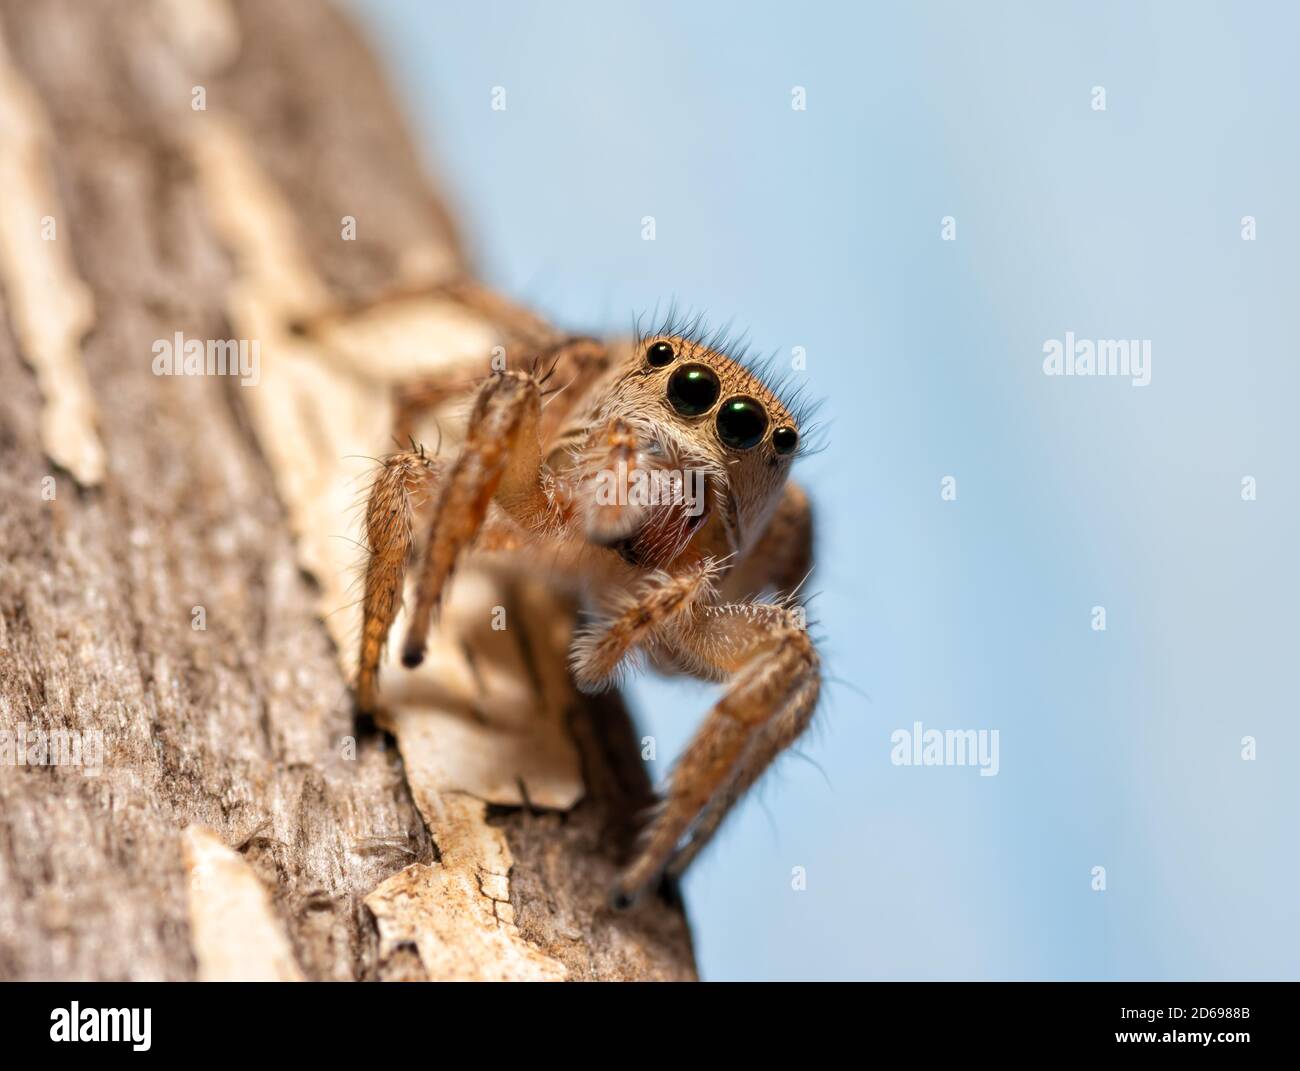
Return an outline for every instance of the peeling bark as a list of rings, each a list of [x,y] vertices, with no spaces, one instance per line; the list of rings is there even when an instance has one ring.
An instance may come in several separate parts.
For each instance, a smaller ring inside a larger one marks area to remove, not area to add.
[[[48,162],[51,147],[48,126],[41,104],[6,53],[0,39],[0,161],[0,273],[9,300],[14,332],[44,398],[40,426],[45,452],[84,486],[96,485],[103,478],[104,458],[96,430],[96,413],[80,358],[79,343],[94,321],[92,295],[76,273],[68,253],[69,237],[58,240],[57,227],[62,210]]]
[[[444,628],[418,674],[386,668],[389,713],[381,726],[355,723],[347,683],[354,656],[358,505],[374,456],[389,449],[394,381],[449,368],[481,370],[492,345],[518,341],[505,302],[465,299],[466,266],[447,216],[418,166],[377,71],[351,27],[324,4],[162,0],[0,0],[0,131],[24,131],[23,154],[0,163],[7,186],[0,240],[0,729],[11,742],[60,731],[103,742],[103,766],[23,765],[0,765],[0,978],[692,978],[694,967],[681,908],[658,899],[625,916],[609,912],[603,897],[651,793],[630,722],[617,698],[579,698],[563,666],[571,612],[543,587],[472,572],[451,591]],[[183,338],[258,341],[259,384],[218,376],[155,376],[153,344]],[[511,626],[492,631],[486,611],[505,605]],[[341,240],[343,216],[357,219],[356,241]],[[43,216],[56,218],[56,240],[40,239]],[[454,444],[455,413],[438,416]]]

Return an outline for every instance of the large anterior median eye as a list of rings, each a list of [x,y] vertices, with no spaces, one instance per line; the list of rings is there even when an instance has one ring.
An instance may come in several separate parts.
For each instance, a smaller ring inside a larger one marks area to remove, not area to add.
[[[710,410],[716,402],[720,394],[720,383],[715,373],[703,364],[686,364],[673,373],[668,382],[667,395],[669,402],[678,413],[687,416],[698,416]]]
[[[737,396],[726,400],[720,408],[717,417],[717,427],[720,438],[729,447],[742,450],[751,448],[762,440],[768,425],[768,417],[762,405],[755,399],[743,396]]]

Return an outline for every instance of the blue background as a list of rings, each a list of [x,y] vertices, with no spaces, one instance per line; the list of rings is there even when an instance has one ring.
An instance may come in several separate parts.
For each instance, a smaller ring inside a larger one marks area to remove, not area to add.
[[[701,967],[706,978],[1300,978],[1297,754],[1297,323],[1300,174],[1300,18],[1294,5],[1116,4],[528,4],[354,0],[436,174],[444,180],[486,280],[577,330],[617,332],[670,297],[744,327],[763,350],[806,348],[808,391],[824,398],[829,448],[796,468],[819,508],[819,570],[810,585],[831,679],[814,732],[739,811],[685,883]],[[999,729],[1001,772],[892,766],[889,734],[918,720],[928,727]],[[1070,331],[1080,338],[1150,338],[1153,382],[1044,376],[1043,343]],[[717,692],[704,684],[642,680],[631,691],[643,727],[657,737],[661,778]],[[957,241],[940,240],[941,218],[956,217]],[[492,86],[506,87],[507,110],[490,110]],[[956,477],[957,501],[941,501],[940,480]],[[1258,240],[1241,240],[1244,215],[1257,217]],[[807,111],[791,110],[794,85],[807,87]],[[1242,761],[1242,737],[1257,738],[1257,760]],[[1241,499],[1245,475],[1258,480],[1258,501]],[[1094,605],[1106,607],[1107,631],[1090,628]],[[1092,110],[1092,86],[1105,86],[1107,110]],[[1106,867],[1106,891],[1092,891],[1092,867]],[[644,215],[656,217],[656,241],[641,240]],[[792,889],[792,867],[806,868],[807,890]]]

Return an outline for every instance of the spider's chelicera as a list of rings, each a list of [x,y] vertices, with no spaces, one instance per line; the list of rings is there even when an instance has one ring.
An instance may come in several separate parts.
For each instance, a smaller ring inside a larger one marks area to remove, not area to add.
[[[666,872],[680,873],[712,836],[732,806],[809,724],[820,690],[820,663],[797,594],[811,567],[813,526],[808,498],[787,476],[798,449],[803,416],[755,369],[719,341],[672,323],[621,354],[591,339],[572,339],[530,356],[526,367],[498,371],[477,387],[460,451],[447,464],[416,449],[387,457],[372,490],[366,517],[368,552],[357,697],[362,710],[378,707],[378,664],[401,601],[408,564],[416,564],[415,602],[402,652],[405,665],[418,665],[444,591],[464,552],[506,554],[532,574],[543,564],[555,582],[577,592],[597,622],[578,631],[571,645],[571,670],[580,689],[608,688],[638,652],[659,668],[729,684],[668,778],[666,793],[611,894],[615,903],[627,903]],[[427,386],[413,393],[426,405],[447,397]]]

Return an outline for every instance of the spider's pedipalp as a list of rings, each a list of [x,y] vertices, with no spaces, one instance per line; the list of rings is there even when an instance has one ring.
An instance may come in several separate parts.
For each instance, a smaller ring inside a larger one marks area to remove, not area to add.
[[[537,427],[541,409],[540,389],[534,375],[518,371],[504,371],[492,375],[479,389],[461,450],[442,483],[416,587],[416,600],[403,649],[403,664],[417,667],[423,659],[430,623],[460,553],[469,545],[482,525],[495,495],[509,513],[545,507],[539,481],[541,462]]]
[[[587,507],[585,520],[587,536],[591,542],[604,546],[614,545],[634,533],[643,521],[648,508],[644,503],[629,500],[625,492],[630,479],[634,478],[640,466],[639,454],[640,444],[634,432],[622,418],[615,418],[606,428],[591,451],[593,455],[590,467],[604,478],[604,495],[593,495]]]
[[[674,575],[663,572],[653,573],[642,587],[624,600],[619,612],[605,622],[582,629],[575,637],[570,652],[571,669],[580,690],[589,693],[600,692],[611,685],[620,666],[636,647],[713,595],[718,566],[713,559],[705,559]]]

